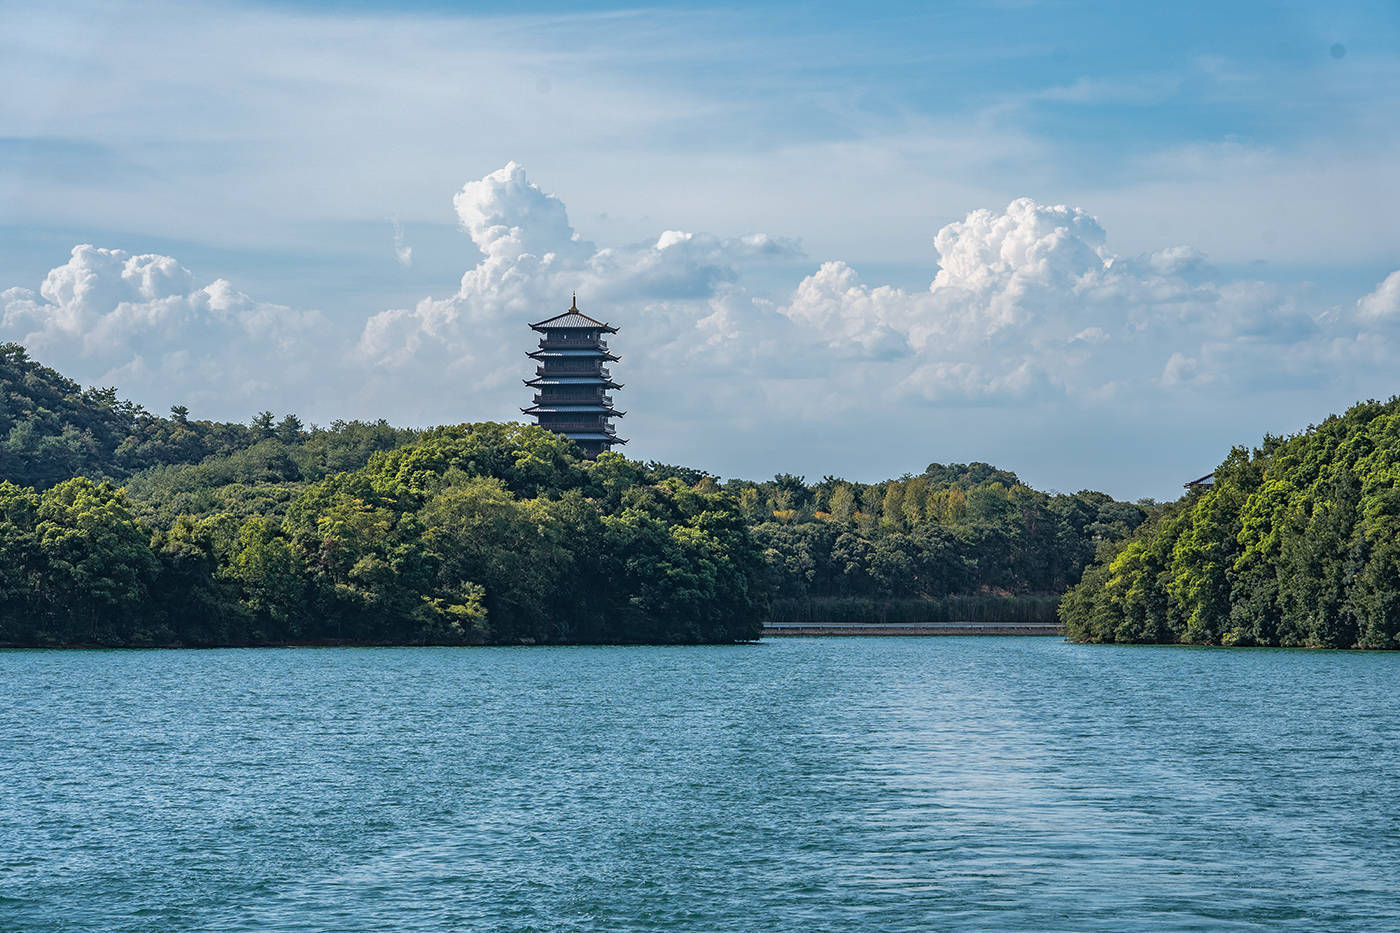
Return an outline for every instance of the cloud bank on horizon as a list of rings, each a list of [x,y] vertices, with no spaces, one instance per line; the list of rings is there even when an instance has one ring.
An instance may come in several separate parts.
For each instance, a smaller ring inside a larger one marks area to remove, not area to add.
[[[958,410],[1026,412],[1132,410],[1325,388],[1346,394],[1386,380],[1400,349],[1400,270],[1346,306],[1318,306],[1304,286],[1225,277],[1195,248],[1177,245],[1134,256],[1116,255],[1100,222],[1084,209],[1020,198],[999,209],[979,209],[937,231],[930,255],[938,270],[922,291],[869,283],[846,260],[808,261],[798,242],[759,233],[733,238],[669,229],[642,243],[600,247],[577,233],[561,198],[545,192],[514,162],[464,186],[452,200],[461,227],[481,255],[454,293],[348,320],[250,297],[222,278],[202,285],[176,258],[81,244],[38,285],[0,291],[0,336],[23,343],[42,361],[88,382],[112,385],[153,407],[188,402],[197,415],[238,418],[269,406],[323,418],[378,414],[415,424],[520,417],[530,322],[562,309],[576,289],[581,307],[624,327],[617,340],[630,434],[652,438],[635,453],[671,460],[723,446],[735,431],[757,438],[820,437],[831,446],[831,425],[839,425],[839,446],[877,445],[910,425],[910,413]],[[798,260],[808,262],[809,274],[779,292],[752,284]]]
[[[154,410],[177,400],[210,417],[242,419],[265,407],[315,420],[369,416],[416,424],[518,416],[529,334],[513,325],[563,308],[575,287],[585,307],[619,323],[629,452],[750,477],[788,470],[874,480],[937,461],[988,459],[1044,486],[1167,496],[1220,460],[1231,444],[1300,429],[1360,398],[1391,395],[1400,258],[1396,251],[1400,15],[1370,0],[1301,4],[888,3],[850,10],[779,0],[765,4],[422,4],[150,0],[137,6],[69,0],[25,9],[0,36],[0,253],[1,329],[87,383],[114,384]],[[525,174],[486,175],[512,159],[531,168]]]

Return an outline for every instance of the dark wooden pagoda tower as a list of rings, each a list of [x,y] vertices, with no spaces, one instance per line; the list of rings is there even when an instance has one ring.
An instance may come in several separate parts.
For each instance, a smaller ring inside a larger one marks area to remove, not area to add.
[[[521,411],[535,417],[540,426],[565,436],[576,442],[589,459],[627,440],[618,437],[609,419],[626,414],[615,409],[609,391],[620,388],[604,364],[621,359],[610,353],[604,334],[616,333],[618,329],[583,314],[577,309],[576,293],[571,307],[567,312],[529,326],[542,335],[537,349],[526,354],[537,362],[536,378],[524,382],[535,389],[534,405]]]

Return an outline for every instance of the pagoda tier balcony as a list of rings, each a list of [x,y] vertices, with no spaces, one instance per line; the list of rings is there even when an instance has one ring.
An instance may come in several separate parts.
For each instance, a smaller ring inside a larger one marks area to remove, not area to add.
[[[613,397],[609,395],[597,395],[584,397],[553,395],[541,392],[534,396],[534,404],[538,406],[571,405],[601,405],[607,407],[612,407],[614,403]]]
[[[625,417],[626,412],[613,409],[602,410],[598,409],[579,411],[562,411],[557,409],[537,408],[520,409],[523,414],[537,419],[540,427],[553,428],[559,423],[585,422],[589,424],[597,424],[593,419],[598,418],[608,419]],[[570,419],[564,422],[550,422],[549,418]]]
[[[587,370],[573,369],[563,369],[553,364],[542,364],[535,369],[538,377],[579,377],[598,378],[604,380],[611,380],[610,370],[602,367]]]
[[[567,349],[599,349],[605,351],[609,349],[608,343],[604,340],[596,338],[547,338],[540,338],[539,347],[544,350]]]
[[[597,420],[591,421],[559,422],[540,423],[539,426],[553,432],[566,434],[573,433],[598,434],[605,434],[609,436],[615,436],[616,430],[613,426],[600,424]]]
[[[606,350],[590,350],[532,350],[524,355],[539,363],[615,363],[623,357],[613,355]]]
[[[557,399],[546,398],[544,402],[537,402],[529,408],[523,408],[521,412],[558,412],[562,415],[586,415],[590,417],[596,412],[605,412],[612,413],[616,411],[611,402],[581,402],[575,399],[565,402],[561,402]]]

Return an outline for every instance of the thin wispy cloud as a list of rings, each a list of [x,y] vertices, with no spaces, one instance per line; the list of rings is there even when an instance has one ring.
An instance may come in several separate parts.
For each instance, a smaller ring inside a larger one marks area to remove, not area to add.
[[[391,220],[393,232],[394,255],[401,266],[411,266],[413,261],[413,252],[411,247],[407,245],[406,238],[401,224],[397,218]]]

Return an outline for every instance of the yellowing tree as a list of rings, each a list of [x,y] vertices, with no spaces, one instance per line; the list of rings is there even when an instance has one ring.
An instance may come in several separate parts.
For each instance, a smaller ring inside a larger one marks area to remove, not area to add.
[[[833,520],[839,523],[847,524],[851,522],[856,511],[856,498],[850,485],[842,483],[833,490],[829,503],[828,510]]]

